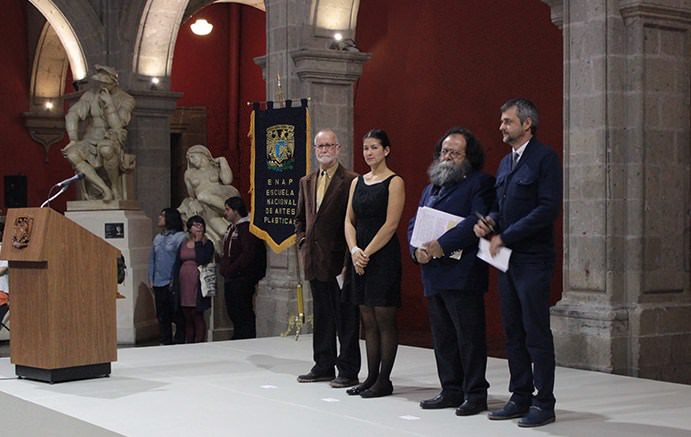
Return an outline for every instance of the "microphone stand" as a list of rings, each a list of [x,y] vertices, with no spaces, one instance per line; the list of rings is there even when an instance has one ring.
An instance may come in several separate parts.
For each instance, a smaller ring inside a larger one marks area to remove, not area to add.
[[[59,196],[66,191],[69,186],[69,184],[62,186],[60,190],[56,193],[51,196],[51,194],[54,188],[58,186],[57,184],[53,186],[49,192],[49,198],[44,201],[40,206],[40,209],[44,207],[49,206],[50,202]]]

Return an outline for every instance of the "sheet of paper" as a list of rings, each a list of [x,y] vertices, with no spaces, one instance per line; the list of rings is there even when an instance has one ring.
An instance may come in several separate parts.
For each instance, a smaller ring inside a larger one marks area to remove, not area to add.
[[[428,207],[419,207],[416,215],[415,226],[411,238],[410,246],[417,247],[421,247],[424,243],[435,240],[462,221],[465,218]]]
[[[511,253],[511,249],[505,247],[501,247],[498,253],[495,257],[492,257],[489,250],[490,244],[489,240],[480,237],[479,242],[479,248],[477,254],[478,257],[494,267],[504,272],[508,271]]]

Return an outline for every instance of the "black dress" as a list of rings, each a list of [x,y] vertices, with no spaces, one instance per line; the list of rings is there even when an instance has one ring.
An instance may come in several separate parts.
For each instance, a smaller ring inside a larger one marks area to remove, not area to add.
[[[352,269],[352,280],[350,290],[350,301],[355,304],[363,304],[369,306],[400,306],[401,260],[399,240],[395,232],[391,239],[378,251],[371,255],[364,275],[359,275]],[[356,238],[357,246],[364,249],[370,242],[386,221],[389,193],[389,184],[396,175],[392,175],[380,183],[367,185],[362,176],[359,177],[353,195],[352,206],[355,217]]]

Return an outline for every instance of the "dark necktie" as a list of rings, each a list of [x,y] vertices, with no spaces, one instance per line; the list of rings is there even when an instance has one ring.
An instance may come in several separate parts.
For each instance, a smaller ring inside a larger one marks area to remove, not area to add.
[[[518,161],[519,155],[517,152],[512,152],[512,159],[511,170],[514,170],[516,166]]]

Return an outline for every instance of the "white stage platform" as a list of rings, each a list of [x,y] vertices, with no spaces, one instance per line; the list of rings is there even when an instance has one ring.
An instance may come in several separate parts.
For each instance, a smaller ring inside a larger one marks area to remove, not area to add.
[[[418,408],[418,401],[437,395],[438,386],[432,350],[404,346],[400,348],[393,374],[394,396],[374,399],[347,396],[344,389],[333,389],[326,383],[298,384],[295,377],[311,367],[311,336],[303,336],[297,342],[292,338],[269,338],[188,345],[119,349],[119,361],[114,363],[111,377],[50,385],[45,383],[16,379],[9,358],[0,359],[0,435],[5,436],[205,436],[402,436],[509,436],[526,435],[606,437],[691,436],[691,386],[666,383],[564,368],[557,368],[557,423],[531,430],[518,428],[515,421],[489,421],[485,415],[456,417],[453,409],[428,411]],[[490,385],[490,408],[502,405],[507,399],[507,366],[504,360],[490,359],[487,375]]]

